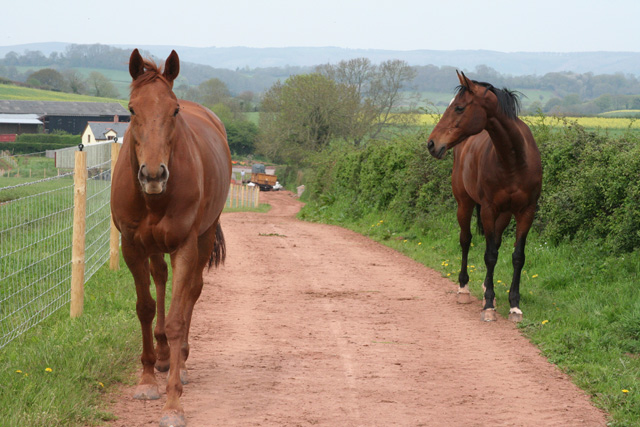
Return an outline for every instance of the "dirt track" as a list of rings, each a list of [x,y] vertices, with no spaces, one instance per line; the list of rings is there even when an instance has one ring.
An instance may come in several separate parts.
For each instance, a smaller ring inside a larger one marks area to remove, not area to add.
[[[605,426],[606,415],[591,405],[587,396],[556,368],[547,362],[510,322],[501,318],[495,323],[480,322],[480,302],[462,306],[455,303],[455,283],[392,250],[339,227],[301,222],[293,218],[301,204],[288,193],[261,193],[262,200],[274,206],[268,214],[244,213],[223,214],[222,222],[228,249],[227,265],[205,277],[205,289],[195,309],[192,329],[191,354],[188,364],[191,383],[185,386],[182,401],[190,427],[220,426]],[[111,427],[157,425],[164,398],[165,374],[158,374],[163,398],[149,403],[131,399],[132,389],[124,389],[113,410],[119,418]]]

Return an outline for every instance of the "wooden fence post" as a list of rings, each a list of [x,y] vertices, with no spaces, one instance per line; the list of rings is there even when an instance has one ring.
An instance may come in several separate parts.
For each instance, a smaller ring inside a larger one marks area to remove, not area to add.
[[[73,229],[72,252],[72,264],[70,314],[72,318],[79,317],[83,311],[84,289],[85,257],[86,204],[87,171],[86,164],[86,152],[76,150],[75,155],[74,184],[74,208]]]
[[[119,232],[114,223],[111,217],[110,242],[110,270],[119,270],[119,256],[120,236]],[[121,147],[119,143],[115,142],[111,144],[111,181],[113,181],[113,175]]]

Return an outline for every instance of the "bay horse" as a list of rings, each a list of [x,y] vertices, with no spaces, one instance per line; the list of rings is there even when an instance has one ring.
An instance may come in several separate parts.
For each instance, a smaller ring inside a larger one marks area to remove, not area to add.
[[[493,276],[503,232],[514,216],[516,221],[516,235],[515,248],[512,256],[513,274],[509,295],[510,309],[509,319],[518,322],[522,320],[522,312],[519,306],[521,273],[525,260],[525,247],[527,236],[533,221],[542,183],[542,169],[539,151],[530,129],[518,116],[520,105],[518,94],[507,89],[498,89],[490,84],[470,80],[462,72],[457,72],[460,83],[454,98],[429,136],[427,146],[430,154],[438,159],[442,159],[448,149],[453,148],[452,190],[457,203],[457,218],[460,228],[460,243],[462,250],[462,262],[459,280],[458,303],[471,303],[467,285],[469,280],[467,269],[468,255],[472,237],[470,225],[474,207],[479,206],[479,224],[483,230],[486,242],[484,258],[487,270],[484,282],[484,295],[482,321],[496,321]]]
[[[180,401],[183,383],[187,383],[186,361],[189,355],[189,331],[194,305],[203,289],[203,268],[224,262],[226,247],[219,220],[228,193],[231,175],[231,159],[224,126],[212,112],[195,103],[178,99],[172,91],[173,83],[179,73],[180,66],[178,54],[173,50],[166,60],[163,69],[150,60],[143,59],[136,48],[130,56],[129,69],[132,78],[129,107],[131,119],[113,175],[111,194],[111,208],[113,221],[121,233],[122,253],[134,279],[137,297],[136,310],[142,329],[142,373],[140,381],[134,392],[134,398],[146,400],[161,398],[153,366],[160,371],[170,371],[166,388],[167,398],[160,422],[161,426],[185,426],[186,420]],[[163,256],[169,253],[173,273],[171,304],[165,321],[165,287],[169,272]],[[150,292],[150,275],[156,286],[157,305]],[[157,309],[157,322],[152,336],[152,323]],[[152,346],[155,335],[156,349]]]

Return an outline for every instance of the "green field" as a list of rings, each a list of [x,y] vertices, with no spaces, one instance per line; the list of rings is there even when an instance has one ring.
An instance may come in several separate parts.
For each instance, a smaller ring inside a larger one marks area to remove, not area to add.
[[[50,101],[84,102],[118,102],[126,108],[128,104],[128,100],[107,98],[101,98],[84,95],[71,94],[67,93],[28,88],[12,85],[0,84],[0,99],[7,100],[27,100]]]

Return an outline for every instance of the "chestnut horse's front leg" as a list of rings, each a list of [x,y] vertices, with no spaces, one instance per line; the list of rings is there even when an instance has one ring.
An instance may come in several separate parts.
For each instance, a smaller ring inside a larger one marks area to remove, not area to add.
[[[188,303],[189,294],[191,285],[197,272],[198,246],[196,233],[192,232],[180,248],[171,254],[171,258],[173,274],[172,283],[172,295],[170,307],[166,320],[165,328],[170,350],[170,371],[167,386],[167,401],[163,409],[163,414],[160,421],[160,426],[172,426],[177,427],[187,425],[180,399],[183,389],[180,377],[180,369],[183,364],[182,344],[186,335],[186,328],[185,309]]]
[[[130,242],[123,238],[122,241],[122,250],[123,256],[133,276],[135,283],[137,297],[136,310],[141,325],[142,339],[142,351],[141,360],[143,367],[142,375],[139,383],[134,392],[134,399],[151,400],[159,399],[160,395],[154,371],[154,365],[156,361],[156,355],[153,347],[152,324],[155,314],[156,304],[151,295],[150,290],[150,273],[148,257],[141,248],[136,247]]]
[[[156,326],[154,330],[154,334],[156,341],[156,353],[157,359],[154,367],[161,372],[166,372],[169,368],[169,348],[165,331],[165,296],[166,284],[168,276],[168,270],[163,254],[155,254],[150,257],[150,270],[156,287],[157,311]]]

